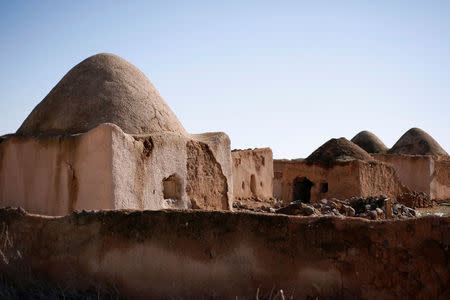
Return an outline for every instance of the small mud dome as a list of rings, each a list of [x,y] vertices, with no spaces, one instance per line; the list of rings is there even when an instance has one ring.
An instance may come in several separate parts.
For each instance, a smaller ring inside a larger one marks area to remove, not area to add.
[[[338,161],[345,161],[357,159],[365,161],[372,161],[373,159],[368,153],[358,146],[344,138],[335,139],[333,138],[328,141],[316,150],[309,156],[306,159],[306,161],[311,162],[320,162],[328,164]]]

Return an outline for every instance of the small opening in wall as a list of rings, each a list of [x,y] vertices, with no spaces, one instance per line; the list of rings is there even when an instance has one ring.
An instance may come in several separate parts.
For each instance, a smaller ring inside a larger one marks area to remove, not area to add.
[[[163,191],[164,199],[181,200],[181,180],[174,174],[173,174],[163,180]]]
[[[260,185],[262,188],[263,186],[263,182],[261,180]]]
[[[311,188],[315,184],[305,177],[298,177],[294,179],[293,186],[293,199],[294,201],[299,200],[304,203],[310,203],[311,193]]]
[[[242,188],[244,191],[245,187],[245,183],[246,182],[242,181]]]
[[[250,189],[252,194],[255,195],[256,193],[256,179],[254,174],[252,174],[250,180]]]
[[[328,183],[321,183],[321,193],[327,193],[328,191]]]

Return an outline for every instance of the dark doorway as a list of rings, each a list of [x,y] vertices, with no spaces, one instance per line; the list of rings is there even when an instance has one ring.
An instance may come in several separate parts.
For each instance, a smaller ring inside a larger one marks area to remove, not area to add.
[[[311,189],[314,184],[309,180],[305,177],[296,177],[293,183],[293,199],[294,201],[299,200],[304,203],[310,203],[311,193]]]

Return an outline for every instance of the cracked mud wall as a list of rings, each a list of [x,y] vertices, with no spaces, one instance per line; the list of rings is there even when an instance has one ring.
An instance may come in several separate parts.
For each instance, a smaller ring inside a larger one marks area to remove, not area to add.
[[[286,204],[299,199],[293,199],[294,182],[297,178],[301,179],[305,178],[312,182],[311,193],[310,200],[312,203],[324,198],[329,198],[346,199],[355,196],[359,196],[361,192],[359,181],[358,161],[335,163],[330,165],[317,162],[310,163],[303,160],[297,161],[285,161],[282,176],[282,199]],[[326,193],[322,188],[325,183],[327,187]]]
[[[277,199],[282,199],[282,179],[285,165],[288,160],[273,159],[273,168],[274,172],[273,177],[273,197]]]
[[[232,210],[233,198],[233,183],[232,166],[231,147],[231,143],[230,139],[226,133],[222,132],[208,132],[210,133],[196,134],[191,134],[190,136],[192,139],[206,144],[211,152],[216,162],[220,165],[222,174],[225,176],[227,183],[227,190],[228,206],[229,210]]]
[[[448,265],[450,257],[450,218],[429,217],[397,221],[371,221],[353,218],[326,217],[322,218],[208,211],[109,211],[73,214],[62,218],[51,218],[21,213],[16,210],[0,209],[0,218],[8,235],[0,233],[1,250],[8,262],[0,261],[0,275],[14,275],[7,272],[25,266],[34,274],[54,285],[64,288],[68,285],[82,289],[87,288],[93,283],[113,286],[125,297],[154,298],[163,297],[201,298],[214,296],[219,299],[254,298],[258,287],[261,295],[268,295],[272,289],[283,289],[288,297],[294,292],[294,299],[363,299],[447,299],[450,292]],[[19,273],[19,280],[25,281],[23,273]]]
[[[115,209],[138,209],[191,208],[218,209],[228,209],[229,182],[225,172],[228,171],[226,155],[229,145],[229,141],[226,135],[219,133],[206,134],[208,143],[200,142],[185,136],[174,133],[163,133],[148,135],[130,135],[123,132],[119,127],[115,126],[113,130],[113,178]],[[170,187],[166,182],[171,178],[176,178],[176,187]],[[166,189],[176,188],[176,195]],[[217,156],[222,158],[222,163],[218,161]],[[210,146],[215,148],[214,153]]]
[[[257,197],[261,199],[268,199],[273,197],[273,178],[274,174],[273,167],[273,161],[272,150],[269,148],[260,148],[262,149],[244,150],[232,150],[233,168],[233,195],[235,199],[240,198],[244,198]]]
[[[431,156],[407,155],[399,155],[377,154],[372,156],[377,160],[390,164],[393,166],[401,182],[412,191],[418,191],[430,194],[430,185],[432,172],[431,167]]]
[[[402,193],[409,191],[408,187],[400,180],[395,169],[392,165],[381,162],[366,162],[358,160],[347,162],[341,162],[327,165],[320,163],[309,163],[303,160],[291,161],[276,161],[274,164],[276,170],[275,175],[282,176],[281,182],[282,198],[287,203],[294,200],[292,197],[293,191],[293,183],[296,178],[306,178],[313,183],[311,190],[311,202],[317,201],[323,198],[335,198],[343,200],[354,196],[358,197],[373,196],[384,194],[392,198],[395,198]],[[326,191],[321,188],[326,184]]]
[[[115,209],[149,209],[153,210],[165,208],[189,208],[190,206],[185,190],[186,166],[186,153],[185,144],[188,139],[181,135],[173,133],[157,133],[150,135],[130,135],[123,132],[119,127],[115,126],[113,129],[112,149],[113,153],[113,167],[112,171],[114,191],[114,204]],[[175,176],[180,179],[181,193],[177,199],[164,199],[164,180],[171,176]]]
[[[61,135],[30,137],[15,135],[9,135],[0,145],[0,206],[20,206],[31,212],[50,215],[63,215],[71,212],[76,209],[102,209],[113,208],[111,178],[111,135],[106,125],[101,125],[86,133],[74,135]]]
[[[198,168],[189,176],[189,187],[198,207],[210,209],[230,209],[231,159],[228,136],[221,133],[206,134],[204,138],[208,143],[199,142],[178,133],[161,133],[149,135],[130,135],[125,133],[115,124],[105,123],[86,133],[80,134],[31,137],[12,135],[2,138],[0,145],[0,206],[24,207],[29,212],[50,215],[65,215],[77,209],[144,209],[191,208],[192,204],[186,191],[188,158],[199,163]],[[175,198],[164,192],[164,180],[172,177],[177,179],[177,188],[179,192]],[[198,157],[192,157],[192,150],[189,154],[186,144],[189,140],[194,145],[199,145]]]
[[[446,158],[442,157],[443,158],[434,158],[434,169],[432,175],[432,181],[430,189],[434,199],[441,200],[450,200],[450,158]]]
[[[223,173],[221,165],[216,160],[208,145],[204,143],[196,141],[188,141],[186,144],[187,157],[186,166],[187,171],[186,184],[186,191],[190,200],[192,208],[211,209],[218,209],[225,210],[229,209],[228,188],[228,184],[227,179]]]
[[[430,195],[430,199],[445,200],[450,198],[450,158],[446,157],[433,156],[429,155],[402,155],[386,154],[384,155],[374,155],[374,158],[392,165],[395,169],[400,181],[412,191],[424,192]]]
[[[400,180],[397,175],[397,173],[392,165],[387,164],[380,162],[359,162],[359,182],[361,189],[361,196],[365,197],[370,196],[386,195],[395,200],[400,194],[410,191]]]

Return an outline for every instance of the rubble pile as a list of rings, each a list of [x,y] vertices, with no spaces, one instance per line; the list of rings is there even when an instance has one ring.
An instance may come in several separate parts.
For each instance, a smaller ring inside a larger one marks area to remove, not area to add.
[[[383,195],[379,196],[371,196],[358,198],[354,197],[342,201],[334,198],[330,199],[323,199],[316,203],[312,204],[306,204],[299,201],[294,201],[289,205],[280,209],[276,210],[276,213],[291,215],[314,216],[338,216],[359,217],[374,220],[392,218],[396,219],[411,218],[416,216],[415,210],[402,204],[397,202],[391,203],[389,198]]]
[[[372,220],[389,219],[402,219],[416,217],[416,212],[413,208],[398,202],[392,202],[385,194],[380,196],[354,197],[344,200],[340,200],[335,198],[327,199],[322,199],[316,203],[311,204],[298,201],[292,201],[288,206],[283,206],[281,201],[273,198],[264,200],[255,198],[247,199],[241,198],[233,202],[233,208],[238,211],[247,211],[265,213],[273,213],[289,215],[310,216],[329,216],[352,217],[358,217]]]
[[[397,199],[397,201],[409,207],[418,208],[432,207],[433,206],[433,202],[430,198],[430,197],[427,193],[414,191],[412,192],[407,192],[400,195]]]
[[[233,202],[233,209],[237,211],[245,211],[260,212],[264,212],[275,213],[276,209],[279,209],[284,206],[282,201],[274,198],[265,199],[261,199],[257,197],[251,197],[247,198],[241,197]]]

